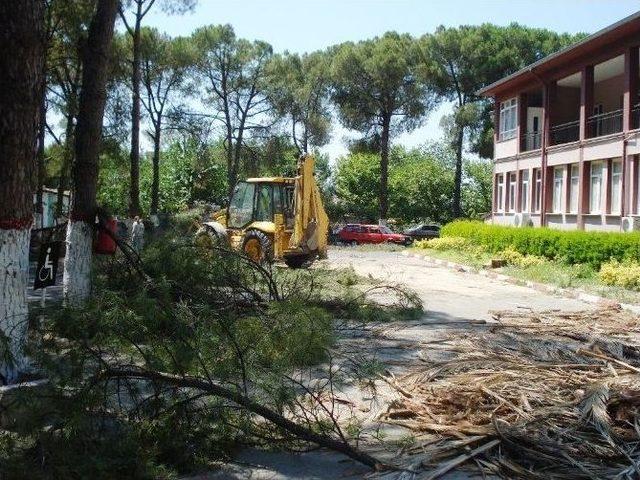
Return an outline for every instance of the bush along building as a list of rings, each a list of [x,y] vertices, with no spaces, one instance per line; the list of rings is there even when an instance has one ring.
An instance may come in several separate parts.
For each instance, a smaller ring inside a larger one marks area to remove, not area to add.
[[[640,11],[576,43],[482,89],[480,93],[495,100],[495,115],[493,197],[491,221],[496,224],[546,226],[554,228],[611,231],[640,230],[640,129],[639,77]]]

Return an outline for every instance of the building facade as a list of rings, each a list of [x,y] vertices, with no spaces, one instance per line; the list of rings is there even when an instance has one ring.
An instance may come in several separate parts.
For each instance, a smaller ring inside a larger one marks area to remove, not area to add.
[[[492,222],[497,224],[547,226],[555,228],[612,231],[640,229],[640,129],[640,98],[638,94],[639,73],[640,16],[639,12],[559,52],[549,56],[483,89],[480,93],[495,100],[494,164]]]
[[[63,191],[62,196],[62,217],[56,217],[56,208],[58,200],[58,190],[50,188],[44,187],[42,194],[42,216],[37,210],[37,196],[33,194],[34,210],[34,223],[33,228],[37,229],[42,228],[50,228],[66,222],[69,210],[70,196],[70,191]]]

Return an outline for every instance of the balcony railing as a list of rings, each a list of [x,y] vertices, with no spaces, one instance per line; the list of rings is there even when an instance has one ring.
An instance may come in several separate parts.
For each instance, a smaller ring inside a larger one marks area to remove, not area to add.
[[[550,136],[550,145],[556,145],[577,141],[579,138],[580,127],[579,126],[579,120],[575,121],[569,122],[551,127],[549,132]]]
[[[613,111],[591,116],[587,121],[587,131],[589,137],[597,137],[617,133],[622,131],[623,109]]]
[[[632,107],[631,114],[631,127],[632,129],[636,129],[640,128],[640,104],[636,104],[636,105]]]
[[[541,148],[541,132],[527,132],[522,135],[521,140],[521,151],[529,151],[539,149]]]

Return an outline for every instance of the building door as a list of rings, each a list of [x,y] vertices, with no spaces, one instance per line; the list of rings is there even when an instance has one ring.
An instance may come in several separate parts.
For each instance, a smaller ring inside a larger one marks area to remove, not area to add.
[[[527,124],[526,149],[527,151],[541,148],[541,128],[542,108],[538,107],[529,107],[527,113]]]

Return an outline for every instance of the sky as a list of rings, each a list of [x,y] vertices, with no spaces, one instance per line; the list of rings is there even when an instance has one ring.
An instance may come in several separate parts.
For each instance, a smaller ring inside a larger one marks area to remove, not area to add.
[[[438,25],[452,26],[489,22],[501,25],[517,22],[528,26],[572,33],[582,32],[593,33],[639,10],[640,1],[634,0],[393,0],[199,0],[195,11],[182,16],[169,16],[156,7],[146,19],[146,25],[155,27],[171,35],[188,35],[201,25],[230,23],[239,37],[263,40],[271,44],[276,52],[290,51],[300,53],[321,49],[337,43],[371,38],[390,30],[417,36],[434,31]],[[422,127],[394,138],[394,142],[410,147],[441,138],[440,118],[451,109],[445,103],[430,113]],[[354,135],[339,127],[334,129],[332,142],[323,149],[333,159],[346,152],[344,139]]]

